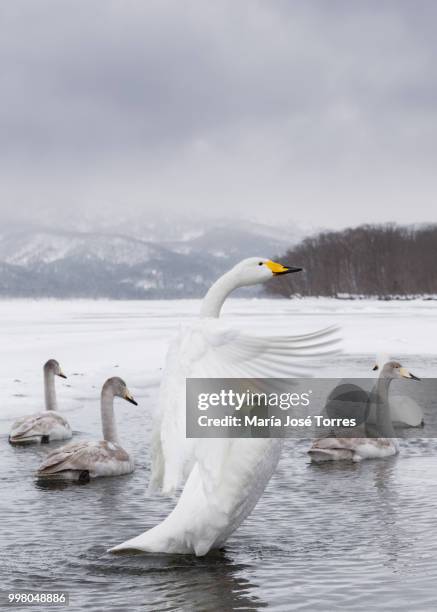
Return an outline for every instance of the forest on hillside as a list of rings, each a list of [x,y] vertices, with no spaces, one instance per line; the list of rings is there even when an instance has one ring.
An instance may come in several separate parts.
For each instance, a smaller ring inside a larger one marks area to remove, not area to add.
[[[266,289],[268,294],[287,297],[298,294],[304,296],[370,296],[387,297],[437,294],[437,225],[414,227],[404,227],[391,225],[366,225],[335,232],[324,232],[308,238],[279,256],[279,261],[303,268],[303,272],[282,276],[269,282]]]

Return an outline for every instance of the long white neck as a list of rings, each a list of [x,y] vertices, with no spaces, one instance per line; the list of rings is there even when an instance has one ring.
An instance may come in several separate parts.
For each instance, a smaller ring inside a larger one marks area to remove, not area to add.
[[[54,374],[53,369],[46,367],[44,367],[44,386],[45,402],[45,406],[46,410],[57,410],[57,403],[55,387]]]
[[[112,388],[109,386],[104,385],[102,389],[101,398],[101,416],[103,439],[107,441],[118,443],[118,438],[116,424],[115,422],[113,405],[114,401],[114,394]]]
[[[389,402],[388,398],[389,388],[392,378],[386,378],[381,375],[376,384],[376,424],[379,435],[386,438],[395,438],[395,431],[392,423]]]
[[[243,285],[236,276],[235,271],[232,269],[219,278],[211,287],[208,291],[202,302],[200,314],[201,317],[209,317],[218,318],[224,302],[228,295],[234,290]]]

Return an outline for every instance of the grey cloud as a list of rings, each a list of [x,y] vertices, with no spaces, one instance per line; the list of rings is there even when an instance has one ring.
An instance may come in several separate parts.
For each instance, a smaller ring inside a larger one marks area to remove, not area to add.
[[[61,210],[108,206],[147,210],[206,209],[264,216],[275,210],[293,220],[330,225],[383,220],[416,221],[435,220],[436,108],[437,87],[433,69],[437,44],[433,31],[437,10],[435,2],[373,1],[354,3],[344,1],[274,2],[250,0],[213,2],[195,1],[10,0],[1,6],[0,69],[3,96],[0,103],[1,209],[17,207],[31,216],[46,207]]]

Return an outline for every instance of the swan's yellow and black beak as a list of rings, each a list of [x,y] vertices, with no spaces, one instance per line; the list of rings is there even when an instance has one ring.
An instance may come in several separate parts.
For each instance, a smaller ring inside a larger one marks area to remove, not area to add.
[[[296,272],[302,271],[302,268],[289,266],[285,266],[279,263],[274,262],[269,259],[265,264],[271,271],[274,276],[288,274]]]
[[[403,378],[410,379],[418,381],[421,381],[421,379],[409,372],[405,367],[401,367],[399,371],[400,371],[400,374]]]
[[[375,364],[373,368],[372,367],[372,371],[377,371],[379,368],[378,364]]]
[[[138,404],[128,390],[127,389],[124,398],[125,399],[129,402],[137,406]]]
[[[67,377],[63,371],[61,369],[58,374],[58,376],[62,378],[67,379]]]

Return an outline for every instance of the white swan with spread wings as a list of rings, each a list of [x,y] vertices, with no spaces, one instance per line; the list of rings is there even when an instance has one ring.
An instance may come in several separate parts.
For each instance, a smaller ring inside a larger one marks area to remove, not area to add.
[[[265,258],[250,258],[242,261],[224,275],[211,287],[203,301],[199,320],[181,332],[170,346],[160,395],[160,419],[154,436],[151,488],[160,490],[165,494],[171,494],[185,482],[184,488],[175,508],[162,523],[140,535],[115,547],[112,551],[131,549],[153,552],[206,554],[211,549],[221,547],[229,536],[251,512],[262,494],[276,467],[280,455],[281,441],[277,439],[186,439],[185,434],[185,392],[186,378],[259,378],[304,376],[311,358],[332,354],[333,328],[303,335],[276,337],[261,337],[251,336],[236,329],[219,320],[220,310],[227,296],[236,288],[265,282],[274,277],[302,270],[282,265]]]

